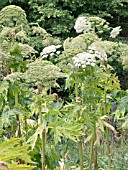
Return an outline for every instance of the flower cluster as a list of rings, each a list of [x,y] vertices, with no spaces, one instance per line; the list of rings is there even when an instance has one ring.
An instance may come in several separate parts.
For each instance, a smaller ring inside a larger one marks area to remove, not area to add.
[[[82,68],[83,69],[87,67],[88,66],[93,66],[94,67],[96,63],[95,56],[94,55],[89,53],[83,52],[84,53],[80,53],[75,56],[77,57],[73,57],[73,63],[75,67]]]
[[[74,28],[75,29],[77,33],[88,33],[90,31],[91,27],[91,23],[88,21],[86,17],[80,17],[76,20]]]
[[[107,61],[107,55],[104,50],[100,49],[99,49],[95,46],[91,46],[88,48],[88,52],[92,54],[101,61]]]
[[[8,75],[5,77],[4,76],[4,80],[8,80],[13,83],[17,83],[15,82],[20,81],[21,78],[22,80],[23,73],[17,72],[13,72],[15,73],[12,73]]]
[[[52,46],[45,47],[41,53],[39,54],[43,57],[41,58],[46,58],[49,56],[47,55],[54,56],[56,54],[61,54],[59,53],[61,52],[56,50],[58,49],[62,46],[60,45],[55,45],[57,46],[53,45],[50,45]]]
[[[32,47],[27,44],[24,44],[20,43],[18,44],[21,51],[21,53],[25,58],[29,58],[30,55],[37,53],[37,51]]]
[[[110,33],[110,37],[114,38],[119,34],[122,29],[121,30],[120,26],[113,28],[111,32]]]

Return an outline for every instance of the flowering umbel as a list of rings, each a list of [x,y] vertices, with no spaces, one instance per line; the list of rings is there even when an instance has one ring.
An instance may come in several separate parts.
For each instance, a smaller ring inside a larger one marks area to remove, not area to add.
[[[107,63],[107,55],[104,50],[95,46],[91,46],[88,48],[88,52],[92,54],[94,54],[95,57],[101,61],[106,61]]]
[[[115,38],[120,32],[122,30],[120,26],[113,28],[111,32],[110,33],[110,37]]]
[[[49,56],[47,55],[54,56],[56,54],[60,54],[60,51],[56,50],[58,49],[62,46],[60,45],[58,45],[54,46],[56,45],[53,45],[45,47],[41,53],[39,54],[43,57],[41,58],[46,58]]]
[[[80,53],[75,56],[77,57],[73,57],[73,62],[74,66],[80,68],[84,69],[88,66],[90,66],[94,67],[96,63],[96,60],[94,55],[86,52],[82,52],[84,53]]]
[[[60,68],[53,64],[49,61],[47,61],[38,59],[33,62],[28,64],[28,68],[24,74],[24,78],[27,83],[35,83],[40,82],[38,83],[43,83],[43,85],[45,85],[51,82],[51,80],[53,84],[51,85],[55,85],[54,84],[58,78],[62,78],[67,76],[65,74],[61,72]]]
[[[87,19],[86,17],[80,17],[76,20],[74,28],[75,29],[77,33],[88,33],[91,28],[91,24]]]

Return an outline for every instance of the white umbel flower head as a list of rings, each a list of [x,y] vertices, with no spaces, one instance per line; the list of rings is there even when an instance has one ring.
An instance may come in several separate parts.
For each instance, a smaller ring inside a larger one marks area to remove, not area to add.
[[[102,61],[107,61],[107,55],[105,51],[101,49],[99,49],[95,46],[91,46],[88,48],[88,52],[92,54],[94,54],[94,56]]]
[[[114,38],[119,34],[122,29],[121,30],[121,26],[120,26],[113,28],[111,32],[110,33],[110,37]]]
[[[73,63],[75,67],[80,68],[80,66],[83,70],[84,69],[88,66],[90,66],[94,67],[96,63],[95,56],[94,55],[89,53],[83,52],[84,53],[80,53],[75,56],[77,57],[73,57]]]
[[[56,45],[58,46],[52,45],[51,46],[45,47],[41,53],[39,54],[43,57],[41,58],[47,58],[47,57],[50,53],[52,57],[56,52],[57,49],[61,47],[61,45]]]
[[[102,61],[107,61],[107,54],[102,50],[98,51],[95,51],[94,55]]]
[[[74,28],[75,29],[77,33],[85,33],[89,32],[89,31],[91,27],[91,24],[88,20],[87,22],[87,18],[83,16],[84,17],[80,17],[76,20]]]
[[[56,47],[53,45],[46,47],[43,49],[43,54],[47,54],[52,53],[56,51]]]

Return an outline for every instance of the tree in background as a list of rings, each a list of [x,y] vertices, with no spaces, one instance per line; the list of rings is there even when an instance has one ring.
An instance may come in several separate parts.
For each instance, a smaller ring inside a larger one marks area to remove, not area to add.
[[[101,0],[97,2],[97,0],[92,1],[86,0],[85,1],[81,0],[53,0],[55,1],[50,0],[46,1],[47,0],[27,0],[29,1],[23,0],[6,0],[0,4],[0,9],[1,9],[6,6],[12,4],[17,5],[21,7],[25,10],[29,22],[37,22],[41,25],[40,26],[44,28],[53,35],[58,35],[64,37],[66,37],[70,35],[75,33],[73,30],[74,22],[77,17],[82,14],[87,15],[85,16],[93,15],[101,17],[108,20],[113,26],[117,25],[121,25],[123,29],[121,34],[125,37],[127,37],[127,22],[128,12],[127,10],[128,6],[128,2],[125,0],[106,0],[108,1]]]

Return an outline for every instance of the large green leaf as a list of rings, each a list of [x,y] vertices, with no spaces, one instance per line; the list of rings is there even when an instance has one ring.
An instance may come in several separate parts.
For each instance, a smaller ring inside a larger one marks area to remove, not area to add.
[[[23,139],[21,138],[13,138],[8,141],[5,141],[0,144],[0,159],[8,164],[9,168],[9,170],[10,170],[14,169],[13,170],[17,168],[19,170],[21,169],[25,170],[32,169],[35,167],[33,166],[29,166],[33,164],[34,164],[31,160],[29,155],[28,148],[29,146],[25,144],[20,144],[23,143]],[[22,163],[20,164],[20,160],[22,160],[21,162],[24,162],[24,164]],[[30,165],[27,164],[29,163]]]

